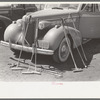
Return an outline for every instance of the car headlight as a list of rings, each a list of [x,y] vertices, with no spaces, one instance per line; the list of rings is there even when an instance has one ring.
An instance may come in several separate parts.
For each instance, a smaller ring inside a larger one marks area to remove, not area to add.
[[[45,26],[44,23],[39,23],[39,29],[42,29],[40,30],[44,29]]]
[[[16,21],[11,22],[14,24],[17,24],[18,26],[22,26],[22,21],[23,20],[19,19]]]

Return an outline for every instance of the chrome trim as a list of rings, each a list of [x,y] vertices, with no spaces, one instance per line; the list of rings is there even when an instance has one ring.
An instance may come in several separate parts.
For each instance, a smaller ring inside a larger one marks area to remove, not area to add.
[[[9,43],[4,41],[0,41],[1,45],[12,48],[18,50],[22,50],[26,52],[33,52],[34,50],[34,48],[20,45],[16,44],[9,44]],[[54,53],[54,51],[53,50],[49,50],[37,48],[37,53],[40,54],[49,55],[53,55]]]

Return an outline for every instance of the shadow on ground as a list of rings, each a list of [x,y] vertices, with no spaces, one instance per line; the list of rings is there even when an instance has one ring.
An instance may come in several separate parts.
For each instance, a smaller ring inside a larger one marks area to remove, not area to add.
[[[74,66],[71,56],[69,56],[68,60],[64,63],[55,63],[52,58],[52,56],[38,55],[37,56],[37,64],[47,65],[54,66],[52,67],[56,68],[61,71],[67,71],[65,70],[70,71],[75,67]],[[89,65],[93,57],[93,55],[100,53],[100,39],[95,39],[93,40],[92,40],[85,44],[83,46],[87,59],[87,61],[84,60],[87,66]],[[82,68],[84,68],[84,66],[80,57],[77,51],[77,49],[74,49],[73,52],[74,57],[77,65],[77,67]],[[31,53],[29,53],[23,52],[21,58],[23,59],[30,60],[31,56]],[[19,53],[15,54],[15,57],[18,58],[18,54]],[[79,49],[82,55],[82,53],[81,48],[79,46]],[[34,58],[32,62],[34,63]]]

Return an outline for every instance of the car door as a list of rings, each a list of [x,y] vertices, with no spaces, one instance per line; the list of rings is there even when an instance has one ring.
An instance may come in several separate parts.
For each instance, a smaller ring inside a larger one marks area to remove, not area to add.
[[[98,4],[87,4],[84,8],[80,13],[80,22],[79,29],[81,33],[83,38],[100,38],[100,12]]]
[[[14,20],[16,20],[22,18],[22,17],[25,13],[25,11],[23,5],[24,4],[12,4],[12,15],[11,19]]]

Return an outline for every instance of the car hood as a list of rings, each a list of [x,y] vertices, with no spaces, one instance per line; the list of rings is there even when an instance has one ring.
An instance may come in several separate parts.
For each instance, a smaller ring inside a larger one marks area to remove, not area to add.
[[[77,10],[63,9],[45,9],[47,10],[43,10],[37,11],[33,13],[29,13],[27,14],[28,16],[26,17],[30,16],[34,19],[38,19],[37,18],[41,20],[51,19],[55,19],[60,18],[67,17],[67,15],[72,14],[76,14],[79,12]]]

